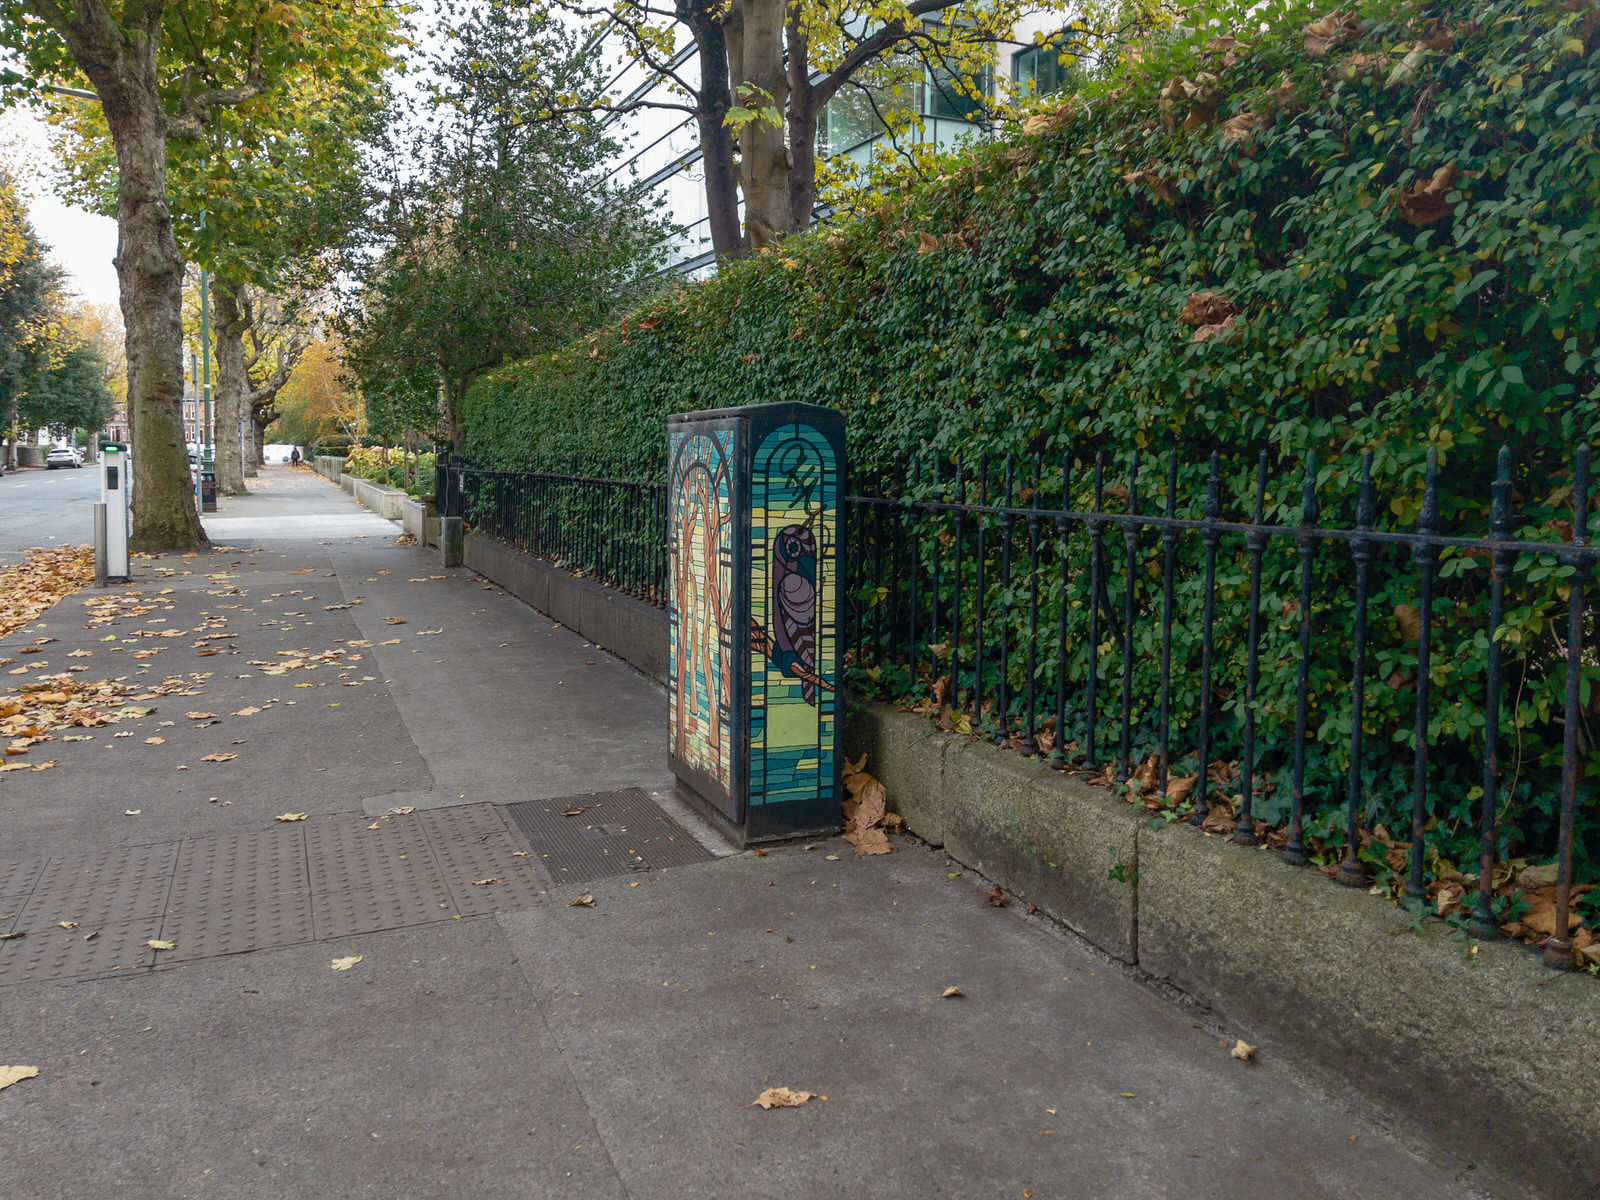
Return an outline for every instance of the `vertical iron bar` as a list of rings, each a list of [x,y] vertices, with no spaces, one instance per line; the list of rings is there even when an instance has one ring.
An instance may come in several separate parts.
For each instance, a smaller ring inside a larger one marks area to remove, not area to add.
[[[1577,741],[1581,714],[1581,683],[1584,586],[1588,565],[1582,551],[1587,543],[1588,497],[1590,482],[1589,450],[1585,444],[1579,448],[1576,456],[1571,550],[1560,557],[1573,569],[1569,581],[1569,601],[1561,805],[1558,835],[1555,930],[1543,950],[1543,962],[1552,969],[1569,970],[1577,967],[1570,927],[1574,829],[1579,769]]]
[[[1069,557],[1067,552],[1069,523],[1066,513],[1070,506],[1070,464],[1068,454],[1063,452],[1061,468],[1061,498],[1055,521],[1055,529],[1058,541],[1060,594],[1058,606],[1057,655],[1057,686],[1054,718],[1055,724],[1053,749],[1050,758],[1051,765],[1058,768],[1065,765],[1065,735],[1064,731],[1067,663],[1067,627],[1069,611]]]
[[[1363,777],[1363,736],[1366,666],[1368,600],[1368,584],[1373,545],[1370,535],[1375,521],[1375,491],[1372,475],[1373,453],[1369,450],[1363,454],[1356,512],[1356,535],[1350,544],[1356,572],[1352,669],[1350,763],[1346,820],[1346,852],[1336,878],[1339,883],[1352,887],[1365,886],[1366,872],[1359,858],[1359,822]]]
[[[1419,618],[1414,736],[1414,773],[1411,821],[1411,860],[1405,892],[1409,901],[1425,900],[1424,872],[1425,836],[1428,800],[1428,727],[1431,686],[1431,633],[1434,575],[1441,554],[1435,539],[1438,527],[1437,452],[1431,448],[1427,459],[1423,504],[1418,523],[1419,540],[1413,544],[1413,560],[1419,571]]]
[[[902,479],[901,504],[897,519],[905,529],[904,539],[907,547],[907,565],[909,597],[907,611],[908,689],[914,693],[917,683],[918,655],[917,651],[918,578],[921,568],[916,510],[906,499]],[[917,477],[913,459],[913,478]]]
[[[951,630],[948,698],[953,711],[959,712],[961,708],[960,698],[959,651],[961,640],[961,602],[963,545],[965,534],[965,476],[959,457],[955,463],[954,523],[952,600],[949,613]]]
[[[942,549],[939,539],[942,532],[942,526],[935,509],[929,508],[929,521],[932,538],[931,573],[931,610],[928,628],[930,665],[930,688],[940,677],[937,647],[941,627],[940,614],[942,579]],[[931,502],[937,505],[944,497],[941,489],[939,458],[936,453],[933,459]]]
[[[1175,524],[1168,524],[1162,529],[1163,557],[1163,593],[1161,619],[1161,648],[1159,690],[1157,797],[1164,799],[1168,789],[1170,762],[1170,712],[1172,625],[1175,581],[1175,562],[1179,533]],[[1176,451],[1170,451],[1168,457],[1167,490],[1165,515],[1170,523],[1176,519],[1176,503],[1178,460]]]
[[[1098,765],[1096,751],[1097,685],[1099,650],[1099,598],[1102,582],[1104,521],[1102,517],[1104,452],[1097,451],[1095,459],[1092,509],[1087,524],[1091,541],[1091,581],[1089,597],[1089,632],[1088,675],[1086,691],[1086,728],[1084,778],[1092,778]]]
[[[1139,531],[1136,519],[1139,458],[1136,450],[1132,456],[1129,472],[1127,522],[1124,527],[1124,537],[1126,546],[1121,711],[1120,759],[1122,780],[1126,781],[1132,774],[1131,756],[1132,734],[1131,710],[1132,706],[1133,640],[1135,614],[1135,584]]]
[[[1031,756],[1037,752],[1036,723],[1036,688],[1038,605],[1039,528],[1040,522],[1039,495],[1041,468],[1041,457],[1035,454],[1032,490],[1026,516],[1029,547],[1029,596],[1028,641],[1026,660],[1027,680],[1023,751]]]
[[[1295,536],[1300,559],[1299,614],[1299,658],[1297,668],[1295,742],[1294,747],[1291,810],[1287,841],[1282,856],[1285,862],[1297,866],[1307,862],[1304,843],[1304,782],[1309,701],[1308,678],[1311,638],[1310,612],[1312,589],[1312,569],[1316,548],[1314,532],[1318,517],[1314,452],[1307,452],[1302,493],[1302,515]]]
[[[1516,557],[1515,552],[1498,547],[1491,551],[1491,584],[1485,713],[1485,734],[1483,786],[1480,833],[1479,887],[1471,915],[1474,933],[1483,938],[1495,937],[1498,930],[1492,907],[1494,869],[1497,859],[1497,814],[1499,763],[1498,740],[1501,705],[1501,629],[1504,618],[1504,593]],[[1509,447],[1500,447],[1497,474],[1492,490],[1489,538],[1495,542],[1507,542],[1512,535],[1510,497],[1511,488]]]
[[[1263,450],[1259,457],[1251,528],[1245,535],[1250,564],[1249,609],[1247,632],[1247,661],[1244,709],[1244,729],[1241,768],[1241,810],[1238,824],[1231,840],[1242,846],[1254,846],[1259,842],[1255,832],[1253,806],[1255,758],[1256,696],[1259,677],[1259,653],[1262,561],[1268,537],[1264,522],[1264,512],[1268,457]]]
[[[982,720],[983,670],[985,636],[984,627],[985,587],[985,527],[981,511],[973,514],[976,529],[975,596],[975,614],[972,731],[979,734]],[[980,476],[977,508],[982,509],[988,502],[988,459],[986,454],[980,457]]]
[[[1014,475],[1012,457],[1007,454],[1000,516],[1002,547],[1002,570],[999,596],[1000,622],[999,671],[997,698],[998,724],[994,734],[996,744],[1002,744],[1009,735],[1010,682],[1009,677],[1011,602],[1010,598],[1012,545],[1013,541],[1014,515],[1012,508]]]
[[[1201,826],[1209,814],[1208,792],[1211,739],[1210,724],[1212,664],[1214,647],[1215,587],[1215,566],[1221,533],[1215,526],[1220,516],[1220,475],[1218,454],[1214,451],[1211,456],[1201,531],[1204,561],[1199,729],[1199,752],[1198,775],[1194,796],[1194,809],[1189,819],[1192,825]]]

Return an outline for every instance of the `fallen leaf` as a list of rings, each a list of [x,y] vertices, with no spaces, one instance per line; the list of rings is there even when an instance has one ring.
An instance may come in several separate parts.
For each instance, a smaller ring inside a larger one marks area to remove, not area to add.
[[[286,812],[275,817],[275,820],[282,822],[295,822],[307,820],[308,814],[303,812],[299,813],[291,812]]]
[[[825,856],[825,860],[835,862],[840,861],[840,856],[836,854],[829,854]]]
[[[245,716],[254,715],[262,711],[260,707],[248,706],[231,714],[234,716]]]
[[[567,907],[595,907],[595,901],[591,893],[586,891],[574,900],[568,903]]]
[[[494,877],[482,879],[472,881],[474,886],[486,886],[506,883],[505,877]]]
[[[0,1090],[22,1080],[37,1077],[40,1073],[39,1068],[35,1066],[0,1066]]]
[[[147,940],[147,946],[154,951],[165,951],[175,949],[175,943],[169,940],[155,939]]]
[[[202,757],[200,761],[210,763],[218,763],[230,761],[236,759],[238,756],[236,752],[230,752],[228,753],[207,755]]]
[[[389,810],[390,814],[405,815],[415,812],[415,806],[404,806],[402,807],[394,807]]]
[[[130,809],[124,811],[124,815],[131,816],[137,816],[142,814],[142,809]]]
[[[69,930],[75,929],[79,927],[79,923],[74,921],[58,921],[56,923],[58,927]]]
[[[330,966],[332,970],[339,971],[347,971],[362,961],[363,956],[357,955],[342,957],[331,960]]]
[[[953,985],[946,988],[941,992],[940,997],[945,999],[956,998],[962,998],[966,995],[962,989],[958,986]]]
[[[994,884],[987,896],[987,901],[989,905],[999,908],[1003,908],[1008,906],[1009,902],[999,884]]]
[[[818,1098],[817,1094],[781,1086],[766,1089],[752,1104],[744,1107],[758,1106],[766,1110],[777,1108],[791,1108],[804,1106],[810,1099]]]
[[[17,931],[12,933],[0,934],[0,941],[5,941],[23,938],[26,936],[26,931]]]
[[[188,719],[195,720],[206,720],[215,719],[217,714],[208,712],[189,712],[185,714]]]
[[[572,817],[580,815],[587,810],[587,806],[574,806],[563,810],[562,813],[563,816]]]
[[[1257,1047],[1238,1039],[1230,1051],[1230,1057],[1242,1061],[1252,1061],[1256,1059]]]
[[[148,745],[160,745],[165,743],[165,739],[158,736],[155,736],[144,739],[144,743]]]

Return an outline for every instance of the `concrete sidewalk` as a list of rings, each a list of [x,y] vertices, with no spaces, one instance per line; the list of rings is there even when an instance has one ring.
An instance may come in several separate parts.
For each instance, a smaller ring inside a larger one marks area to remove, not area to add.
[[[0,1091],[0,1195],[20,1197],[1080,1197],[1463,1197],[1481,1185],[1275,1062],[1230,1059],[1235,1032],[1152,990],[1041,921],[984,903],[986,885],[912,842],[861,861],[838,839],[732,856],[712,831],[666,801],[665,695],[629,668],[465,571],[448,570],[309,471],[267,470],[255,495],[226,503],[210,524],[235,550],[141,562],[120,616],[87,630],[99,593],[82,592],[0,646],[0,701],[26,680],[119,678],[151,713],[56,735],[26,754],[55,768],[0,775],[0,931],[26,934],[0,943],[0,1064],[36,1064],[41,1074]],[[560,797],[603,834],[602,792],[635,797],[615,871],[574,871],[559,840],[542,843],[505,806]],[[652,835],[691,838],[694,864],[645,870]],[[764,1111],[750,1102],[776,1084],[820,1094],[802,1109]],[[141,953],[128,960],[82,950],[85,932],[101,928]],[[142,951],[143,919],[172,951]],[[70,931],[55,923],[68,908],[88,914]]]

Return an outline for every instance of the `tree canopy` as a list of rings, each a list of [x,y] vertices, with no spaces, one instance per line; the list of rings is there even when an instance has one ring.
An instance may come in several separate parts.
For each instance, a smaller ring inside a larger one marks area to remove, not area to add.
[[[598,62],[560,21],[513,6],[493,5],[471,14],[447,33],[420,119],[374,144],[370,158],[379,174],[371,217],[374,240],[349,266],[360,286],[340,313],[346,363],[362,392],[375,434],[422,430],[456,440],[460,396],[479,374],[506,361],[560,345],[652,287],[653,252],[667,228],[628,188],[605,172],[617,148],[592,114],[577,114],[560,123],[539,121],[535,83],[586,96],[599,95]]]

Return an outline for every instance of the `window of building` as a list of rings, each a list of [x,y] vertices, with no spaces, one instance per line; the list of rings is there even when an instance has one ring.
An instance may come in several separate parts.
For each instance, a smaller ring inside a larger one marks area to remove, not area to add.
[[[925,116],[970,121],[981,121],[994,90],[994,70],[986,65],[978,74],[960,73],[941,65],[930,68],[921,89],[920,113]]]
[[[1065,46],[1065,38],[1059,34],[1043,44],[1027,47],[1013,54],[1013,78],[1019,98],[1048,95],[1065,89],[1071,82],[1073,67],[1061,63],[1061,56]]]

